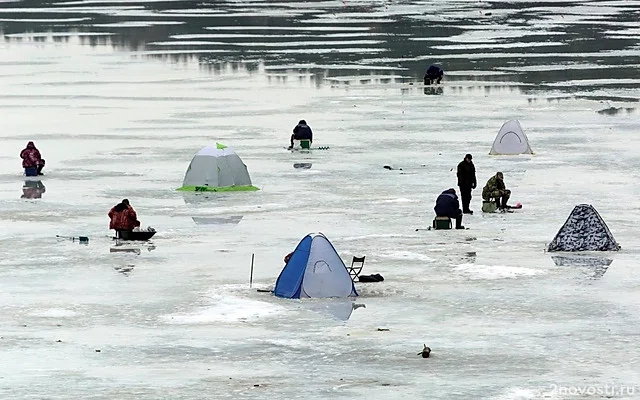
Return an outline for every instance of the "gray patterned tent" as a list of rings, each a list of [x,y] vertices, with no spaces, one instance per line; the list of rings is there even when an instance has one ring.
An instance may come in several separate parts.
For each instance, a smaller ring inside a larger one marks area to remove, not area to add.
[[[575,207],[566,221],[548,247],[547,251],[618,251],[620,247],[615,240],[604,221],[592,205],[584,204],[580,204]]]

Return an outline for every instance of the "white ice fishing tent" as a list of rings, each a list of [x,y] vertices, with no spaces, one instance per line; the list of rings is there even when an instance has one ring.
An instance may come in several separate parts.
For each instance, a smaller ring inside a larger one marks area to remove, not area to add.
[[[528,139],[521,126],[518,120],[511,120],[504,123],[495,139],[489,154],[492,155],[505,155],[528,154],[533,154],[533,152],[528,141]]]
[[[331,243],[322,233],[306,235],[298,244],[291,257],[281,272],[277,280],[274,291],[276,296],[287,298],[322,298],[358,296],[353,281],[342,260]]]
[[[202,192],[205,191],[248,191],[259,190],[252,183],[246,166],[235,152],[230,148],[217,142],[215,146],[207,146],[200,149],[193,158],[186,172],[183,182],[183,186],[177,190]]]
[[[604,221],[592,205],[584,204],[576,205],[568,218],[548,247],[548,251],[618,251],[620,247],[615,240]]]

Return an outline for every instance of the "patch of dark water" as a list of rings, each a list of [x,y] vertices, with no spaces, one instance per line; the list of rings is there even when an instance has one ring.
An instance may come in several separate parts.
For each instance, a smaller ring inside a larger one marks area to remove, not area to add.
[[[276,3],[259,1],[248,4],[222,1],[170,1],[126,4],[106,1],[95,4],[89,2],[31,1],[27,3],[5,3],[0,6],[0,26],[6,42],[69,42],[70,33],[78,32],[82,46],[103,46],[173,63],[195,60],[213,73],[230,73],[224,66],[234,62],[235,67],[248,72],[257,72],[256,65],[274,66],[288,65],[282,72],[288,76],[310,73],[316,75],[317,85],[324,85],[357,72],[355,80],[366,84],[373,73],[381,75],[379,84],[396,83],[400,70],[409,82],[420,82],[427,67],[433,63],[443,65],[447,82],[466,80],[468,76],[448,75],[448,71],[495,71],[502,68],[528,67],[506,77],[475,76],[479,81],[506,80],[533,91],[549,89],[540,86],[580,79],[596,80],[594,84],[583,90],[595,91],[603,86],[598,80],[612,79],[636,79],[635,70],[624,66],[640,61],[640,51],[633,36],[623,34],[635,20],[633,4],[599,4],[591,2],[571,2],[572,7],[532,7],[528,2],[504,3],[444,3],[407,5],[388,2],[335,2],[313,1],[303,3],[287,0]],[[581,60],[587,58],[601,68],[544,70],[543,66]],[[570,85],[555,90],[573,91]],[[506,48],[515,53],[505,53]]]

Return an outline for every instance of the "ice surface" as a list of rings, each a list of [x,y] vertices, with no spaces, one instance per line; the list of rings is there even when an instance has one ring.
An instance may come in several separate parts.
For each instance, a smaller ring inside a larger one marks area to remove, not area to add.
[[[555,387],[635,385],[640,379],[637,339],[640,278],[638,274],[640,207],[638,183],[639,117],[637,29],[624,18],[639,2],[578,2],[580,7],[539,7],[533,2],[431,2],[427,4],[359,1],[327,2],[306,3],[226,2],[219,7],[230,15],[200,20],[195,2],[98,2],[90,0],[23,9],[15,2],[3,10],[0,73],[2,121],[0,156],[0,319],[0,399],[48,398],[141,399],[174,398],[567,399],[551,390]],[[270,289],[283,266],[283,259],[308,232],[324,232],[348,265],[353,256],[367,256],[363,274],[382,273],[385,282],[356,285],[364,308],[353,309],[351,302],[283,300],[255,289]],[[543,250],[578,203],[593,204],[623,248],[603,263],[554,259]],[[217,141],[235,147],[259,192],[235,193],[177,193],[194,152]],[[464,231],[430,231],[436,195],[456,184],[455,167],[466,153],[473,153],[479,181]],[[158,229],[151,243],[114,242],[105,213],[123,198],[129,198],[143,225]],[[481,214],[480,187],[497,171],[503,171],[514,202],[523,202],[523,209],[509,214]],[[514,118],[521,122],[535,152],[534,156],[487,156],[501,123]],[[18,152],[33,139],[47,161],[40,194],[23,178]],[[330,147],[305,153],[285,151],[292,127],[303,117],[314,129],[314,145]],[[208,38],[243,42],[234,48],[170,43],[162,51],[148,43]],[[431,61],[445,66],[443,85],[424,88],[421,75]],[[424,343],[434,349],[429,360],[416,356]],[[369,47],[352,47],[350,41],[374,37]],[[600,40],[582,41],[587,25]],[[291,52],[292,36],[308,45]],[[268,53],[255,45],[257,35],[270,46]],[[314,163],[311,170],[291,168],[297,162]],[[551,51],[538,43],[567,43]],[[79,244],[78,236],[89,236],[89,244]],[[253,256],[253,285],[248,287]]]

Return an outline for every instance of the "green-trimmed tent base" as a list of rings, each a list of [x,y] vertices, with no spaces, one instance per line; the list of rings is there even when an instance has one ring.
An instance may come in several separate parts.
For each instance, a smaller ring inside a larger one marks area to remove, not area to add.
[[[222,187],[200,186],[184,186],[176,190],[180,191],[203,192],[220,192],[243,191],[256,191],[260,189],[256,187],[251,185],[244,185],[240,186],[230,186]]]

